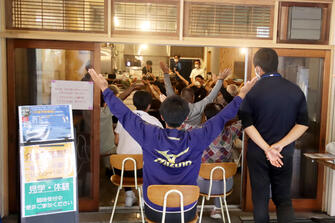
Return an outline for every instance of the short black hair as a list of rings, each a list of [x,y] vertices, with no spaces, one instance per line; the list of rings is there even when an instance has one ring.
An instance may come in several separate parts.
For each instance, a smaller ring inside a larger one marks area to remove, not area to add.
[[[149,61],[146,61],[147,66],[148,65],[152,65],[152,61],[151,60],[147,60]]]
[[[198,62],[199,62],[200,65],[201,63],[202,62],[198,59],[197,59],[193,61],[195,62],[193,63]]]
[[[182,90],[187,87],[185,83],[181,80],[179,80],[181,79],[177,80],[175,87],[178,92],[178,94],[181,94]]]
[[[191,88],[185,87],[187,88],[182,89],[181,93],[181,97],[188,102],[193,103],[194,101],[195,94],[192,88]]]
[[[202,75],[198,75],[194,78],[197,79],[195,78],[199,78],[203,80],[204,80],[204,79]]]
[[[142,110],[142,111],[146,110],[149,105],[151,105],[152,101],[152,97],[150,93],[146,91],[136,91],[134,95],[133,96],[133,103],[137,110]]]
[[[276,52],[273,49],[269,48],[262,48],[258,50],[254,56],[253,61],[255,67],[258,66],[260,66],[265,73],[276,72],[277,72],[278,64],[278,56]]]
[[[161,105],[159,111],[168,126],[175,128],[179,127],[186,119],[190,111],[187,102],[179,96],[177,95],[167,97]]]
[[[89,64],[86,64],[85,68],[87,72],[90,68],[91,69],[94,67],[92,65],[88,63]]]
[[[180,55],[174,55],[174,57],[178,57],[176,58],[180,59]]]
[[[207,120],[213,117],[220,112],[223,108],[224,107],[220,104],[216,103],[211,103],[207,104],[204,110],[204,113],[207,119]]]

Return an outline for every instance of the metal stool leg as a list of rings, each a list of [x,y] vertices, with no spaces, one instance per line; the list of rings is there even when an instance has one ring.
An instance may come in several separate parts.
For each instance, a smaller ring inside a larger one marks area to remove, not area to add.
[[[141,188],[142,187],[138,186],[139,201],[139,205],[141,213],[142,223],[145,223],[144,218],[143,208],[142,204],[142,200],[143,198],[142,197]]]
[[[201,209],[200,214],[199,223],[201,223],[202,219],[204,204],[205,200],[205,196],[203,196],[202,199]]]
[[[225,218],[223,206],[222,202],[222,198],[220,197],[219,196],[220,203],[221,209],[220,207],[221,211],[222,217],[224,223],[225,223]]]
[[[118,187],[118,189],[114,203],[114,204],[110,220],[110,223],[114,222],[113,221],[113,219],[115,211],[116,206],[118,199],[119,193],[121,189],[121,187]]]
[[[231,223],[230,216],[228,210],[228,208],[227,203],[225,197],[224,199],[225,207],[227,215],[228,223]]]

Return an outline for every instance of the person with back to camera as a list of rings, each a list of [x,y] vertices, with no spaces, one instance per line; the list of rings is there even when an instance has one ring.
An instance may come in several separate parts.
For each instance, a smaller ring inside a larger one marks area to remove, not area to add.
[[[181,92],[181,97],[188,102],[188,104],[190,112],[188,116],[188,118],[185,122],[186,125],[195,126],[199,125],[201,124],[202,114],[206,105],[213,102],[221,88],[224,79],[230,74],[231,70],[231,69],[228,68],[221,72],[217,78],[218,79],[214,87],[210,93],[203,99],[195,103],[195,96],[194,91],[190,88],[184,88]],[[168,97],[174,95],[175,95],[175,93],[172,86],[169,74],[169,70],[164,63],[161,62],[160,65],[162,70],[164,74],[164,80],[166,91]]]
[[[235,140],[238,140],[241,135],[241,127],[242,129],[241,121],[234,118],[226,123],[224,128],[222,131],[204,151],[202,157],[202,163],[212,163],[233,162],[233,148]],[[205,120],[208,120],[213,117],[221,111],[224,107],[220,104],[214,103],[210,103],[205,107],[204,114]],[[222,180],[213,180],[212,188],[211,192],[213,195],[218,194],[224,194],[224,184]],[[198,175],[198,184],[201,193],[208,193],[210,185],[210,181],[202,178]],[[211,218],[218,219],[222,217],[217,211],[220,210],[221,206],[220,201],[217,196],[214,200],[214,207],[211,212],[210,215]],[[233,189],[233,177],[229,177],[231,178],[226,179],[226,191],[228,192]]]
[[[144,121],[150,124],[163,128],[163,127],[159,120],[152,116],[147,113],[151,107],[152,101],[152,97],[149,92],[145,91],[136,91],[133,97],[133,103],[136,108],[133,112],[137,115]],[[115,129],[115,143],[117,146],[116,154],[142,154],[142,149],[140,145],[135,141],[123,127],[119,120]],[[134,193],[131,188],[126,187],[125,190],[126,191],[125,206],[130,207],[137,201],[136,197]],[[134,177],[134,171],[125,171],[125,177]],[[116,174],[121,175],[121,170],[114,169]],[[142,171],[139,171],[137,175],[138,177],[142,177]]]
[[[268,205],[271,185],[272,199],[276,207],[278,223],[291,223],[295,220],[290,193],[293,161],[294,143],[308,128],[308,120],[307,105],[304,93],[298,86],[285,79],[277,72],[278,64],[278,54],[272,49],[264,48],[257,51],[253,59],[256,75],[260,79],[255,86],[247,95],[240,108],[239,117],[241,118],[243,127],[250,138],[248,141],[247,158],[247,162],[249,170],[252,192],[253,212],[256,223],[269,223]]]
[[[100,73],[99,76],[92,68],[89,72],[96,85],[100,88],[111,111],[119,120],[122,125],[128,132],[139,144],[142,148],[143,152],[143,192],[145,213],[148,219],[157,222],[161,221],[162,213],[162,208],[149,201],[147,194],[148,185],[197,185],[197,177],[199,172],[203,150],[220,134],[226,123],[228,121],[236,116],[243,98],[256,82],[256,78],[246,84],[241,90],[238,96],[218,114],[206,122],[201,128],[190,131],[183,131],[179,130],[180,125],[184,122],[189,113],[189,108],[188,103],[179,96],[173,96],[169,97],[161,104],[160,111],[162,118],[166,123],[166,129],[162,129],[156,126],[151,125],[145,122],[135,114],[118,99],[108,87],[107,83]],[[166,222],[180,222],[180,208],[167,208]],[[186,222],[194,219],[197,209],[197,202],[184,207],[184,217]]]

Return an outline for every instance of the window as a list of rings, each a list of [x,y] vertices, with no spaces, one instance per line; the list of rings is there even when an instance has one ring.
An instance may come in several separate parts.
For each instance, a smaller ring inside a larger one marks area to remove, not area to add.
[[[310,3],[302,3],[282,2],[279,9],[278,32],[278,42],[289,43],[303,43],[328,44],[329,36],[330,4]]]
[[[101,33],[107,32],[105,24],[107,13],[105,6],[107,6],[107,0],[7,0],[6,3],[7,11],[6,9],[7,17],[7,29],[23,29],[42,30],[65,31],[98,32]]]
[[[273,5],[242,5],[230,4],[210,3],[190,2],[186,2],[186,6],[187,15],[185,27],[186,35],[195,37],[200,36],[231,38],[248,38],[271,39],[272,37],[273,21]]]
[[[166,34],[168,33],[177,35],[179,6],[179,1],[161,1],[159,4],[158,1],[132,1],[116,0],[113,4],[113,27],[114,33],[137,32],[142,32],[142,34],[149,33],[162,33]]]

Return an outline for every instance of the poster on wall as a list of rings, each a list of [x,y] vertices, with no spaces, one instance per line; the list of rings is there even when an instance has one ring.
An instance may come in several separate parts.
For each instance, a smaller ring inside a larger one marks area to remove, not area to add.
[[[93,110],[93,82],[83,81],[71,81],[55,80],[51,80],[51,104],[54,105],[68,104],[72,105],[72,109],[77,110]]]
[[[20,139],[20,143],[30,143],[48,141],[62,140],[69,139],[73,139],[74,137],[71,106],[69,105],[59,105],[55,106],[49,105],[43,105],[39,106],[19,106],[19,117]]]
[[[78,211],[77,172],[76,157],[76,153],[74,141],[74,135],[71,105],[37,105],[35,106],[19,106],[20,154],[20,174],[21,222],[26,223],[59,222],[75,222],[79,222]]]
[[[20,150],[21,182],[21,211],[22,217],[28,217],[40,215],[44,215],[76,211],[77,207],[76,166],[74,142],[66,142],[68,143],[45,144],[25,146],[21,146]]]

